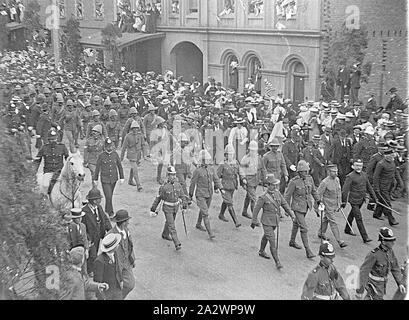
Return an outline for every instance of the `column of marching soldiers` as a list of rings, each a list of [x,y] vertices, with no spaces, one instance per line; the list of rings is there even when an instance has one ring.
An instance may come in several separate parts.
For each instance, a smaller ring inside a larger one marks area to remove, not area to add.
[[[366,231],[360,210],[366,202],[375,219],[384,220],[384,215],[392,228],[398,225],[395,216],[400,213],[392,208],[392,201],[407,197],[407,156],[408,109],[393,87],[389,90],[390,100],[386,107],[377,107],[373,92],[368,95],[367,101],[350,104],[346,95],[342,102],[308,101],[297,106],[280,94],[276,97],[263,96],[254,91],[254,86],[246,85],[243,94],[225,88],[211,77],[204,85],[195,80],[189,84],[169,71],[162,75],[151,72],[143,74],[122,69],[122,74],[115,74],[98,65],[82,67],[75,72],[54,69],[53,58],[30,47],[27,51],[7,52],[1,57],[3,102],[2,113],[7,133],[16,138],[16,144],[26,156],[27,160],[39,165],[44,158],[44,173],[52,173],[51,181],[44,181],[45,193],[50,193],[69,154],[80,148],[80,139],[84,140],[84,165],[91,173],[92,187],[82,208],[73,208],[65,215],[73,264],[77,271],[93,277],[85,287],[97,291],[98,299],[124,299],[135,285],[132,269],[135,265],[132,241],[127,227],[130,217],[126,209],[114,212],[112,198],[117,181],[124,182],[123,162],[125,154],[131,165],[128,183],[142,193],[143,187],[138,171],[142,161],[148,160],[157,166],[156,179],[160,185],[158,194],[151,207],[151,217],[158,214],[160,203],[166,219],[161,238],[174,242],[176,251],[181,249],[175,226],[176,215],[180,210],[184,221],[185,210],[194,202],[199,209],[196,228],[215,238],[209,219],[209,210],[214,192],[220,193],[223,199],[218,218],[228,223],[227,211],[237,229],[241,225],[233,204],[234,193],[240,185],[246,192],[241,217],[251,220],[251,228],[262,227],[264,232],[258,253],[261,258],[271,259],[265,250],[267,243],[278,270],[283,268],[278,256],[279,223],[287,214],[293,221],[289,244],[294,249],[305,249],[307,259],[316,257],[309,247],[306,214],[314,211],[321,220],[317,235],[322,241],[319,249],[320,263],[308,276],[303,289],[302,299],[350,299],[343,280],[332,263],[336,251],[325,235],[328,225],[341,249],[347,247],[341,236],[335,217],[341,214],[345,220],[344,234],[356,236],[352,228],[354,219],[364,243],[372,241]],[[368,254],[360,270],[358,298],[383,299],[388,273],[392,273],[399,287],[395,298],[403,298],[406,286],[406,262],[401,271],[392,249],[395,239],[391,228],[384,227],[379,230],[380,245]],[[98,188],[99,180],[105,197],[105,210],[101,205],[102,195]],[[31,143],[33,137],[38,154],[33,157]],[[64,297],[74,299],[75,295],[71,289]],[[256,191],[260,185],[264,193],[257,198]],[[299,230],[302,246],[295,241]],[[166,170],[166,181],[162,177],[162,170]],[[344,212],[349,202],[350,213]]]

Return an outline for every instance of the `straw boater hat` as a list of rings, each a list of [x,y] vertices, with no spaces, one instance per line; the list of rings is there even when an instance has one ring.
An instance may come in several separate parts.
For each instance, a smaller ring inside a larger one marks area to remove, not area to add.
[[[107,234],[103,239],[101,245],[101,252],[105,252],[106,253],[111,252],[115,250],[119,244],[122,238],[121,234],[115,233],[109,233],[111,234]]]
[[[83,217],[85,215],[85,211],[84,213],[81,208],[73,208],[71,209],[70,210],[70,214],[66,214],[65,217],[65,218],[69,218],[73,219]]]

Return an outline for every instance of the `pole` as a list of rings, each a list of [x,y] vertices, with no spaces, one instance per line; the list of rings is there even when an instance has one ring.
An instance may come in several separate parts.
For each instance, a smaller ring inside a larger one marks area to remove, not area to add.
[[[186,236],[187,236],[187,231],[185,219],[184,212],[185,214],[185,209],[182,209],[182,216],[184,228]]]
[[[400,216],[402,216],[402,214],[401,214],[395,210],[378,201],[376,204],[379,205],[383,206],[385,208],[390,210]],[[379,194],[379,195],[384,202],[386,202],[384,198],[383,198],[381,194]]]
[[[342,208],[340,207],[338,210],[339,212],[340,210],[348,226],[352,232],[354,232],[352,227],[350,223],[348,221],[344,212]]]

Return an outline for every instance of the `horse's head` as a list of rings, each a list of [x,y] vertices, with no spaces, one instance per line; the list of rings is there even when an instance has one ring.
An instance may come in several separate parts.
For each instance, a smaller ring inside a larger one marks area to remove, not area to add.
[[[75,177],[76,179],[80,181],[84,181],[85,175],[85,169],[83,165],[83,159],[78,149],[77,152],[70,155],[67,161],[67,165],[68,167],[67,169],[70,173],[73,178]]]

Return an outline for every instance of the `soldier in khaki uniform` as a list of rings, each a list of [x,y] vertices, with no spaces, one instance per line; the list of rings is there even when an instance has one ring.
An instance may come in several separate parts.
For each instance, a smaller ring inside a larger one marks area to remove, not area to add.
[[[383,298],[386,293],[386,287],[388,274],[391,272],[396,282],[401,293],[405,293],[406,289],[402,277],[397,259],[392,248],[395,243],[396,238],[393,234],[392,230],[386,227],[382,227],[379,232],[379,236],[378,240],[381,242],[380,246],[372,250],[366,257],[360,268],[359,283],[359,287],[356,291],[358,295],[358,298],[362,299],[365,289],[367,293],[364,299],[367,300],[383,300]]]
[[[115,146],[117,149],[122,138],[120,136],[121,126],[119,121],[117,118],[118,115],[115,109],[110,109],[108,115],[108,120],[106,123],[107,134],[110,139],[114,142]]]
[[[304,160],[300,160],[297,165],[298,176],[297,176],[290,180],[289,184],[284,196],[287,203],[291,204],[291,209],[294,211],[296,218],[293,222],[293,226],[289,245],[297,249],[301,249],[301,246],[296,243],[295,241],[298,230],[300,228],[301,238],[306,252],[307,258],[311,258],[316,257],[309,248],[308,239],[308,230],[305,217],[309,209],[313,209],[311,195],[318,206],[321,202],[319,199],[318,194],[312,177],[308,174],[309,170],[309,164]],[[316,206],[314,206],[314,210],[316,210]]]
[[[337,178],[338,170],[337,165],[328,165],[328,176],[322,180],[317,190],[318,195],[321,200],[325,206],[324,213],[320,214],[325,214],[322,220],[322,224],[318,232],[318,237],[327,240],[325,233],[329,224],[333,234],[336,240],[339,244],[342,249],[348,245],[345,242],[341,240],[339,229],[337,224],[335,220],[335,213],[339,210],[341,203],[342,196],[340,183],[338,176]]]
[[[100,112],[97,110],[93,110],[91,114],[92,115],[92,119],[91,120],[88,124],[86,130],[86,138],[88,139],[90,136],[92,130],[97,124],[101,125],[102,129],[102,136],[104,140],[106,136],[107,138],[107,133],[105,125],[100,119]]]
[[[208,151],[202,149],[199,153],[199,157],[201,164],[193,173],[193,175],[189,189],[189,195],[192,199],[195,191],[197,205],[200,209],[198,219],[196,224],[196,228],[202,231],[207,231],[211,240],[215,237],[211,229],[208,213],[211,203],[213,192],[214,189],[217,194],[221,190],[222,194],[224,193],[221,183],[214,169],[210,164],[212,159]],[[201,225],[202,219],[204,222],[205,228]]]
[[[181,250],[181,244],[177,236],[175,225],[176,215],[178,211],[180,206],[182,206],[182,210],[186,210],[187,206],[187,196],[184,192],[181,184],[177,181],[176,174],[176,170],[171,166],[167,168],[168,181],[164,185],[160,186],[159,191],[159,195],[155,199],[151,207],[151,216],[156,216],[157,214],[156,210],[160,202],[163,201],[163,205],[162,208],[165,215],[166,220],[162,234],[162,238],[166,240],[173,241],[175,246],[176,250]]]
[[[101,125],[97,125],[92,129],[90,137],[86,141],[84,148],[84,166],[90,170],[91,174],[91,179],[93,179],[99,154],[103,152],[104,141],[102,135],[103,130]],[[92,184],[95,184],[94,180],[92,180]]]
[[[221,183],[223,187],[224,192],[222,195],[223,200],[219,215],[219,219],[228,223],[228,219],[224,215],[226,209],[228,210],[235,224],[236,228],[241,226],[237,219],[233,205],[233,196],[234,192],[238,187],[239,164],[235,157],[235,151],[233,146],[227,145],[225,149],[225,162],[218,167],[217,172],[218,177],[221,179]]]
[[[251,219],[253,218],[246,212],[250,203],[251,212],[253,212],[255,203],[257,199],[256,196],[256,189],[259,184],[264,182],[266,174],[266,170],[261,157],[258,153],[258,145],[256,141],[251,141],[249,144],[249,153],[244,156],[240,162],[240,166],[239,171],[242,184],[246,191],[246,195],[242,212],[242,216]]]
[[[282,195],[279,191],[280,180],[275,178],[274,174],[269,174],[266,179],[267,185],[267,192],[259,197],[254,209],[251,227],[259,226],[257,218],[259,211],[263,209],[261,220],[264,232],[264,234],[261,240],[259,255],[267,259],[271,259],[264,251],[268,242],[270,245],[270,251],[276,264],[277,269],[281,269],[283,267],[280,262],[278,256],[278,243],[276,243],[274,230],[279,228],[279,223],[280,207],[283,207],[288,217],[289,215],[293,221],[295,218],[293,211],[292,211]]]
[[[331,243],[324,241],[320,246],[319,253],[321,260],[318,266],[310,272],[307,279],[304,284],[301,299],[304,300],[337,300],[339,294],[343,300],[351,300],[342,277],[333,264],[333,260],[335,257],[335,252]]]

